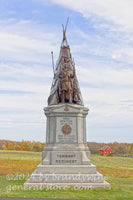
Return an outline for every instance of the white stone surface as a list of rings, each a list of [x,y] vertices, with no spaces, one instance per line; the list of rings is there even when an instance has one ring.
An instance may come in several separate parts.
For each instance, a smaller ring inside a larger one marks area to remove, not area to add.
[[[31,187],[39,189],[40,187],[40,189],[44,188],[53,189],[51,188],[55,189],[59,189],[64,188],[62,189],[72,188],[76,190],[85,189],[110,189],[110,184],[108,182],[104,181],[101,183],[96,183],[98,182],[92,183],[25,183],[24,186],[26,187],[33,188]]]
[[[58,184],[63,186],[64,183],[70,187],[74,187],[74,185],[79,184],[80,187],[82,184],[86,184],[86,186],[93,185],[93,188],[110,188],[110,185],[103,180],[103,175],[97,172],[96,166],[91,164],[90,159],[90,152],[86,142],[86,116],[88,113],[88,108],[79,105],[69,104],[60,104],[58,105],[50,106],[43,109],[47,118],[46,135],[46,145],[42,153],[42,164],[41,162],[28,180],[24,185],[28,187],[32,186],[32,184],[38,186],[36,185],[42,184],[43,186],[47,186],[50,184]]]

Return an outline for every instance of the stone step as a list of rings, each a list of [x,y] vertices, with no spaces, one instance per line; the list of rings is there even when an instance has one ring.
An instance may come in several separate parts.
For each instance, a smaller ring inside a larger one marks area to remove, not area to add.
[[[53,174],[55,173],[51,174],[36,174],[36,170],[27,181],[28,184],[28,182],[33,183],[62,183],[60,182],[65,183],[102,183],[104,182],[103,175],[98,172],[95,174]]]
[[[24,183],[24,187],[33,188],[31,187],[36,188],[42,190],[43,188],[54,189],[61,189],[61,188],[63,189],[72,188],[76,190],[81,189],[109,189],[111,188],[109,183],[105,181],[101,183],[27,183],[29,182]]]
[[[53,174],[51,173],[57,174],[61,173],[62,174],[81,174],[79,173],[83,174],[81,173],[86,174],[96,174],[97,172],[96,166],[92,164],[90,165],[45,165],[39,164],[36,170],[37,175],[38,174],[42,173],[41,174],[49,173],[47,174]]]

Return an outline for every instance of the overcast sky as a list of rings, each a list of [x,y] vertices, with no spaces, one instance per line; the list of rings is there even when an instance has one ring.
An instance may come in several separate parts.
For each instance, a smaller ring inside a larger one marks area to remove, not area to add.
[[[0,0],[0,139],[7,139],[19,141],[24,140],[28,140],[45,141],[45,132],[46,118],[43,112],[43,107],[47,107],[47,99],[49,95],[53,75],[51,63],[51,56],[50,52],[53,51],[55,62],[58,58],[62,37],[62,23],[65,25],[68,16],[70,18],[67,31],[67,37],[76,66],[76,71],[85,106],[90,109],[87,119],[87,141],[106,142],[133,142],[133,0],[27,0]]]

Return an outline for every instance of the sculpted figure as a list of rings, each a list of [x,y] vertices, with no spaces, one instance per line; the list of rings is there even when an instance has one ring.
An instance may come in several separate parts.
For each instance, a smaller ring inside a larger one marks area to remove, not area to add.
[[[63,68],[59,74],[59,80],[60,78],[59,85],[59,95],[61,99],[62,104],[63,103],[67,102],[72,103],[73,97],[73,80],[72,80],[74,76],[74,75],[73,71],[68,69],[67,66],[66,62]]]
[[[48,105],[52,105],[62,103],[71,103],[76,104],[83,105],[82,97],[81,94],[76,76],[75,69],[75,64],[73,59],[72,58],[66,36],[66,30],[68,21],[67,19],[66,27],[63,26],[63,39],[61,45],[60,53],[59,58],[57,61],[56,68],[54,71],[54,80],[51,88],[51,92],[49,97],[48,100]]]

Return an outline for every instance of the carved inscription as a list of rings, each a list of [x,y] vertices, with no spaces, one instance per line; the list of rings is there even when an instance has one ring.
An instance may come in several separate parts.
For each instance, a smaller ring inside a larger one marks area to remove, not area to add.
[[[67,152],[62,153],[58,152],[53,152],[53,156],[52,154],[53,160],[52,158],[53,164],[81,164],[81,152],[76,152],[72,153],[71,151],[71,153],[67,151]]]
[[[63,143],[75,143],[77,142],[76,127],[76,118],[74,117],[58,117],[56,121],[56,142]]]

